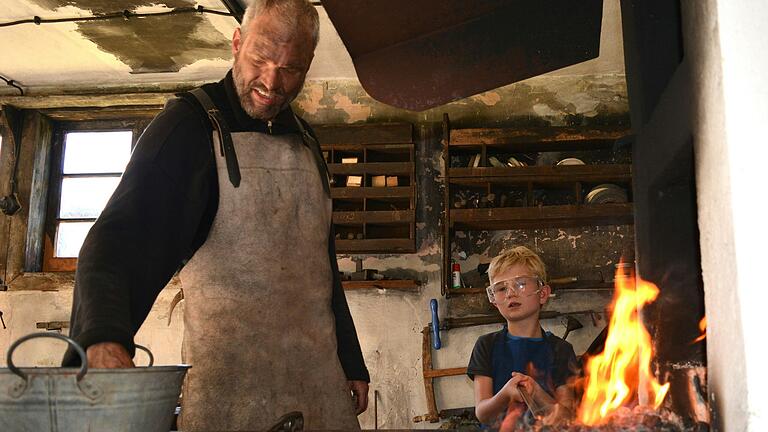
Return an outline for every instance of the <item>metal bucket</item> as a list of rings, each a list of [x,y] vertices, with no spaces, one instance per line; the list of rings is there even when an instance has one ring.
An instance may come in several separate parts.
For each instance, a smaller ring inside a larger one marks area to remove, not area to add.
[[[10,346],[7,355],[8,368],[0,368],[0,431],[7,432],[79,431],[166,432],[170,429],[184,376],[189,366],[185,365],[153,367],[151,361],[149,366],[126,369],[88,369],[87,360],[84,350],[73,340],[63,335],[52,333],[34,333],[21,338]],[[12,354],[19,345],[28,340],[41,337],[46,337],[64,340],[77,351],[81,359],[81,368],[17,368],[12,361]]]

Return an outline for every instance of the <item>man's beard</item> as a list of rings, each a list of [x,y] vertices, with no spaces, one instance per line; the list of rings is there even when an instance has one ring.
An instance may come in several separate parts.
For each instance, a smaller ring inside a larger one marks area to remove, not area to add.
[[[268,120],[275,116],[270,116],[267,119],[270,107],[256,106],[251,98],[251,89],[258,88],[266,93],[268,91],[262,86],[258,86],[258,84],[250,85],[243,79],[237,60],[236,60],[233,66],[233,79],[239,100],[241,106],[248,116],[255,119]],[[277,110],[274,115],[282,111],[289,102],[287,99]]]

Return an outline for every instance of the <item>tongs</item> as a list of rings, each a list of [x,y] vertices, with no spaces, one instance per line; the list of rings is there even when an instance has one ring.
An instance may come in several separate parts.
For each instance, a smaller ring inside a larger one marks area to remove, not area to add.
[[[522,385],[518,385],[517,388],[523,400],[530,411],[536,419],[543,418],[546,414],[543,408],[536,403],[533,398]]]

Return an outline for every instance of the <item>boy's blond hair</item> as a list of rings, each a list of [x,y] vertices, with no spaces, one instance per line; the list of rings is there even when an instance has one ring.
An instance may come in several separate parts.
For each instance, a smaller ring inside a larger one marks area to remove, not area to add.
[[[506,249],[493,259],[488,270],[489,278],[492,282],[496,276],[502,273],[509,268],[515,265],[521,264],[525,266],[546,285],[547,281],[546,266],[539,256],[535,252],[524,246],[517,246],[512,248]]]

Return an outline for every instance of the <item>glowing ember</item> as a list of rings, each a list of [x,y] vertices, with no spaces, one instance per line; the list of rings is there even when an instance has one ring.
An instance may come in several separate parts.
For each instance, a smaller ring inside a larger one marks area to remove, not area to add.
[[[667,393],[669,384],[661,385],[650,372],[650,366],[652,355],[652,347],[650,335],[640,321],[639,310],[645,305],[655,300],[658,294],[658,289],[654,284],[641,280],[636,281],[633,274],[626,276],[617,272],[614,297],[604,352],[588,360],[586,367],[586,382],[584,395],[578,410],[578,420],[585,425],[598,425],[606,423],[610,415],[623,406],[634,401],[636,396],[646,396],[639,399],[646,400],[654,409],[658,408]]]
[[[703,317],[699,323],[699,328],[702,333],[700,336],[695,339],[692,343],[696,343],[701,341],[705,339],[706,337],[706,328],[707,324],[706,321],[706,317]]]

